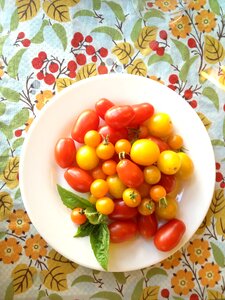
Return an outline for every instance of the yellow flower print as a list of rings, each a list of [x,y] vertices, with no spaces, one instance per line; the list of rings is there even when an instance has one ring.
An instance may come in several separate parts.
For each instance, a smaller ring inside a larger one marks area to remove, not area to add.
[[[164,84],[164,81],[161,80],[161,78],[154,75],[150,75],[152,76],[146,76],[149,78],[158,82],[162,84]]]
[[[178,38],[186,38],[186,37],[191,31],[190,21],[188,16],[184,15],[183,15],[171,20],[169,25],[170,27],[170,29],[173,35]]]
[[[189,243],[191,244],[187,247],[188,255],[189,257],[191,262],[196,263],[202,264],[203,263],[210,257],[209,246],[209,242],[202,239],[196,239],[193,241]]]
[[[174,292],[180,295],[186,295],[190,292],[189,291],[193,289],[195,284],[194,284],[192,272],[185,270],[179,270],[178,272],[174,274],[171,280],[172,286],[172,287],[174,290]]]
[[[54,93],[50,90],[44,90],[46,91],[41,91],[40,93],[36,95],[36,106],[38,110],[41,110],[46,103],[54,96]]]
[[[175,9],[176,8],[178,3],[177,4],[177,0],[156,0],[155,3],[156,6],[164,12],[167,12]]]
[[[182,255],[180,251],[177,251],[177,252],[170,256],[166,259],[161,262],[161,266],[166,269],[170,269],[175,267],[179,265],[181,260],[181,257]]]
[[[17,235],[25,234],[29,229],[31,223],[29,218],[27,214],[24,210],[15,210],[10,214],[9,219],[9,229],[14,233]]]
[[[0,261],[3,261],[4,264],[7,264],[14,263],[19,260],[19,257],[22,253],[22,247],[18,241],[14,238],[12,238],[6,239],[8,238],[4,239],[6,240],[0,241]]]
[[[206,0],[191,0],[188,5],[188,8],[194,10],[199,10],[206,4]]]
[[[203,268],[199,270],[199,274],[201,282],[202,285],[211,288],[215,286],[218,281],[219,281],[221,277],[220,272],[218,265],[217,265],[213,263],[207,263],[202,267]]]
[[[197,14],[195,18],[196,24],[197,26],[199,31],[204,33],[205,32],[209,33],[210,32],[214,29],[216,25],[216,21],[215,14],[212,12],[208,10],[203,10],[199,12],[198,15]]]
[[[44,239],[38,234],[34,235],[30,235],[32,236],[26,240],[26,245],[24,246],[25,250],[25,254],[30,258],[35,259],[41,258],[41,257],[46,255],[47,253],[47,245]]]
[[[35,118],[29,118],[25,124],[26,125],[25,129],[26,133],[29,129],[34,119]]]

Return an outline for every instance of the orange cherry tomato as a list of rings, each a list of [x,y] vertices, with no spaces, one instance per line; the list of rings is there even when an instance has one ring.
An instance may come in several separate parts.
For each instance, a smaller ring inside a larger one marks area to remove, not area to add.
[[[97,167],[92,170],[91,169],[91,174],[94,179],[101,179],[105,180],[106,179],[106,175],[103,171],[101,166],[99,164]]]
[[[96,210],[100,213],[105,214],[103,215],[108,215],[112,213],[114,209],[115,204],[114,203],[112,199],[108,197],[105,197],[98,199],[96,203]]]
[[[98,145],[96,149],[96,153],[99,158],[104,160],[108,160],[108,159],[112,158],[115,152],[115,150],[114,145],[110,142],[107,141],[107,139],[105,140]]]
[[[104,174],[108,175],[112,175],[116,174],[116,169],[117,163],[113,160],[107,160],[103,162],[102,166],[102,170]]]
[[[87,132],[84,137],[84,143],[89,146],[95,148],[101,143],[102,139],[101,135],[97,132],[99,131],[93,130],[91,130]]]
[[[101,198],[105,196],[108,192],[109,189],[108,184],[105,180],[101,179],[97,179],[93,181],[90,187],[90,191],[93,196],[97,198]]]
[[[180,135],[174,134],[176,135],[171,135],[167,140],[168,145],[169,145],[172,150],[178,150],[182,148],[183,144],[183,139]]]
[[[150,191],[150,195],[151,199],[157,202],[161,201],[160,200],[160,199],[165,198],[166,194],[166,191],[164,187],[159,185],[155,185],[151,187]]]
[[[140,214],[144,215],[148,215],[152,214],[155,210],[155,205],[154,201],[153,201],[149,198],[144,198],[143,200],[142,198],[140,205],[138,206],[138,210]]]
[[[124,139],[121,139],[117,141],[115,145],[115,149],[116,153],[124,152],[128,154],[130,153],[131,145],[131,144],[128,140]]]
[[[85,223],[87,219],[86,215],[85,214],[83,209],[81,208],[74,208],[71,213],[71,220],[76,224],[80,225]]]

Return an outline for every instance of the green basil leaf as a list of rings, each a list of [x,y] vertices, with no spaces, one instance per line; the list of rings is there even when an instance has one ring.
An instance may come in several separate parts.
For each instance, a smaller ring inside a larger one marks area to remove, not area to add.
[[[109,245],[110,237],[109,230],[107,224],[103,223],[102,224],[96,225],[93,231],[91,232],[90,237],[90,241],[92,248],[92,249],[97,260],[102,267],[103,269],[107,270],[109,253]]]
[[[107,219],[108,218],[104,215],[96,211],[95,207],[89,207],[85,209],[85,214],[90,223],[94,225],[102,223],[105,223]]]
[[[75,237],[83,237],[88,236],[90,235],[92,231],[95,227],[94,225],[87,221],[88,222],[84,222],[86,223],[80,225],[77,230],[77,231],[74,236]]]
[[[57,185],[57,189],[62,201],[64,205],[71,209],[78,207],[82,208],[93,207],[93,204],[91,203],[87,200],[86,199],[79,196],[65,189],[59,185]]]

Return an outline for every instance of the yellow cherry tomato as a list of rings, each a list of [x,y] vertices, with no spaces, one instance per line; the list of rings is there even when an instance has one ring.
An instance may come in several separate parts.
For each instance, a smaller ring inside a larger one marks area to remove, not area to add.
[[[160,185],[155,185],[151,187],[150,191],[150,195],[151,199],[155,201],[155,202],[159,202],[161,200],[159,199],[165,198],[166,195],[166,191],[164,187]]]
[[[178,206],[177,201],[173,198],[167,197],[165,202],[165,199],[164,198],[162,202],[157,203],[156,210],[156,214],[159,218],[167,220],[173,219],[176,217],[178,210]]]
[[[140,204],[141,200],[141,198],[140,194],[137,189],[132,188],[128,188],[124,190],[123,195],[122,197],[126,205],[130,207],[136,207]]]
[[[179,158],[180,156],[181,161],[181,165],[178,172],[176,174],[177,177],[183,180],[186,180],[190,178],[194,171],[194,165],[191,159],[186,153],[180,152],[178,154]]]
[[[105,197],[98,199],[96,203],[96,210],[100,213],[106,215],[108,215],[112,213],[114,209],[115,205],[112,199],[108,197]]]
[[[91,194],[90,195],[88,198],[89,201],[93,204],[95,204],[97,200],[97,198]]]
[[[123,182],[122,182],[118,176],[118,175],[115,174],[115,175],[108,176],[106,180],[108,184],[109,190],[109,192],[112,197],[117,199],[122,198],[123,192],[126,188],[126,187]]]
[[[182,148],[183,144],[183,139],[180,135],[174,134],[176,135],[171,135],[167,140],[167,144],[169,145],[172,150],[178,150]]]
[[[108,192],[109,189],[108,184],[105,180],[101,179],[97,179],[93,181],[90,187],[90,191],[93,196],[97,198],[101,198],[105,196]]]
[[[121,139],[117,141],[115,145],[115,149],[116,153],[124,152],[128,154],[130,153],[131,145],[131,144],[128,140],[124,139]]]
[[[108,142],[107,140],[102,142],[97,146],[96,151],[97,155],[100,159],[107,160],[113,157],[114,153],[115,153],[115,149],[113,144],[110,142]]]
[[[140,139],[136,141],[135,141],[132,146],[131,148],[130,155],[131,159],[136,163],[140,165],[147,166],[148,166],[156,162],[159,156],[160,152],[158,145],[152,141],[151,141],[147,139]]]
[[[98,146],[101,143],[102,139],[101,135],[95,130],[91,130],[87,132],[84,137],[84,142],[85,144],[94,148]]]
[[[76,156],[76,161],[79,167],[84,170],[91,170],[95,168],[98,164],[99,163],[99,159],[96,153],[95,149],[87,145],[83,145],[85,146],[81,146],[77,151]]]
[[[144,198],[143,200],[142,198],[140,205],[138,206],[138,210],[140,214],[145,215],[151,215],[155,210],[155,203],[149,198]]]
[[[160,112],[155,114],[148,120],[147,124],[149,131],[150,135],[151,135],[162,138],[169,136],[172,132],[173,131],[173,127],[172,122],[169,115],[165,113]]]
[[[175,152],[171,150],[166,150],[162,152],[161,152],[157,161],[157,166],[161,172],[168,175],[172,175],[178,172],[179,169],[181,165],[181,159],[179,155]]]
[[[161,173],[157,166],[151,165],[151,166],[145,167],[144,170],[144,177],[145,181],[149,184],[155,184],[159,182],[161,178]]]

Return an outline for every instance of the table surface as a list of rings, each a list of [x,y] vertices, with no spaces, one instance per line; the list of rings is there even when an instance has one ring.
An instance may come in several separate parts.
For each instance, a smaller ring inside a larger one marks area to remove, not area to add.
[[[225,299],[225,243],[225,204],[224,193],[225,179],[224,167],[225,163],[224,140],[225,136],[224,99],[225,71],[224,65],[225,47],[225,2],[217,0],[192,0],[185,6],[176,0],[140,1],[140,7],[136,6],[137,1],[79,0],[26,1],[0,0],[0,221],[0,299],[80,299],[108,299],[112,300],[127,299],[172,299],[176,300],[189,299]],[[31,124],[40,111],[54,95],[76,81],[92,76],[111,72],[123,72],[148,77],[170,87],[182,96],[198,114],[207,129],[214,148],[216,163],[216,179],[215,190],[210,208],[201,226],[191,240],[179,251],[161,263],[142,270],[123,273],[105,273],[83,267],[69,261],[60,255],[45,242],[32,225],[24,208],[20,193],[18,171],[21,148]]]

